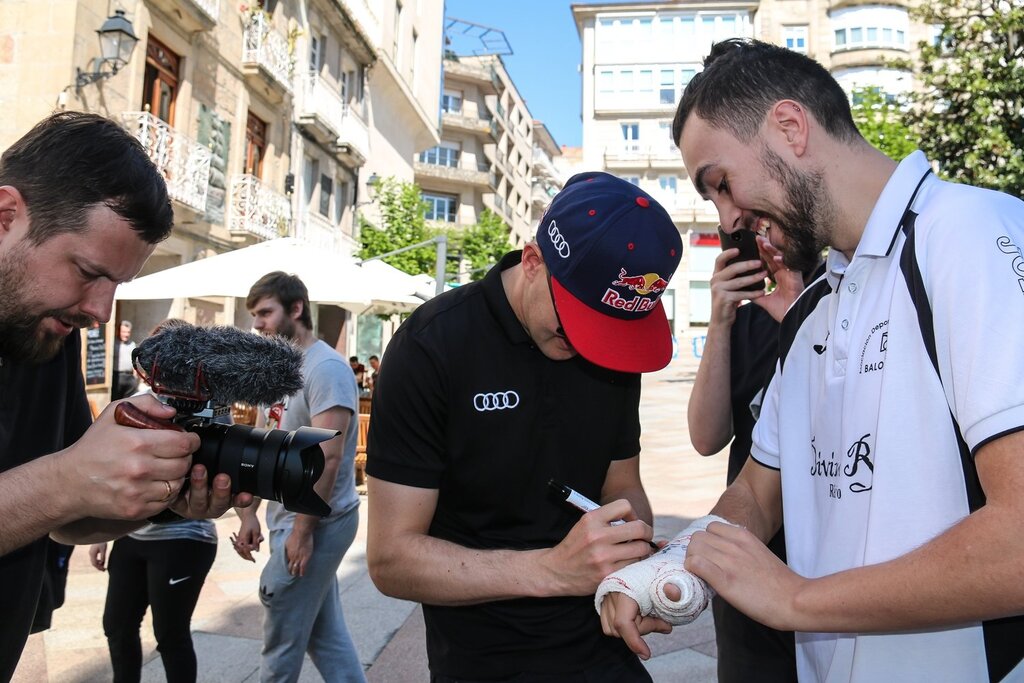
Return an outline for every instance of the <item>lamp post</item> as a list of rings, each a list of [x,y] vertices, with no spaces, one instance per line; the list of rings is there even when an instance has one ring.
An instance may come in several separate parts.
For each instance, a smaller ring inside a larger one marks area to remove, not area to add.
[[[89,72],[76,69],[76,87],[80,88],[86,85],[106,79],[116,74],[130,59],[138,40],[134,32],[132,22],[125,17],[124,10],[119,9],[103,23],[97,32],[100,42],[102,56],[92,59]],[[109,65],[109,72],[103,69]]]

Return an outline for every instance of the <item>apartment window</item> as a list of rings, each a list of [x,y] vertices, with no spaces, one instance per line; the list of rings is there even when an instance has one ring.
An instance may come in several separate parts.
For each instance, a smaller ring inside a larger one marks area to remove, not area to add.
[[[671,69],[664,69],[660,71],[659,84],[659,104],[668,105],[674,104],[675,100],[675,89],[676,85],[675,78],[675,70]]]
[[[640,187],[640,176],[633,176],[624,176],[623,179],[635,186]]]
[[[420,162],[427,164],[436,165],[454,168],[458,167],[460,155],[460,149],[457,144],[441,142],[442,144],[422,152],[420,156]]]
[[[623,151],[635,153],[640,152],[639,137],[639,123],[633,122],[626,122],[620,124],[623,142]]]
[[[146,62],[144,78],[143,107],[148,109],[154,116],[171,125],[174,123],[174,108],[179,85],[180,62],[181,58],[153,37],[148,37]]]
[[[320,186],[319,209],[321,215],[329,218],[331,215],[331,200],[333,192],[333,179],[326,175],[321,174],[320,179]]]
[[[424,193],[423,198],[426,205],[425,218],[428,220],[440,221],[452,223],[456,222],[456,214],[458,198],[454,196],[437,194],[428,194]]]
[[[325,62],[327,47],[326,36],[322,35],[319,36],[313,35],[310,40],[310,71],[314,73],[320,73]]]
[[[336,182],[337,191],[334,206],[334,219],[333,221],[335,225],[340,225],[343,215],[346,204],[347,206],[350,189],[350,186],[348,182],[338,179]]]
[[[267,144],[267,123],[261,120],[250,111],[247,116],[245,164],[244,173],[262,177],[262,166]]]
[[[663,176],[659,176],[659,188],[663,194],[674,195],[677,191],[677,184],[678,180],[677,176],[661,175]]]
[[[834,37],[835,49],[886,48],[904,50],[908,49],[907,34],[909,27],[909,13],[904,7],[864,5],[834,11],[831,15]]]
[[[462,114],[463,105],[462,91],[457,91],[445,89],[442,96],[442,111],[447,113]]]
[[[803,54],[807,54],[808,27],[805,24],[796,26],[783,26],[783,42],[785,47],[795,52]]]
[[[305,201],[307,206],[312,204],[316,188],[316,182],[319,176],[319,161],[306,156],[304,163],[303,174],[303,189]]]

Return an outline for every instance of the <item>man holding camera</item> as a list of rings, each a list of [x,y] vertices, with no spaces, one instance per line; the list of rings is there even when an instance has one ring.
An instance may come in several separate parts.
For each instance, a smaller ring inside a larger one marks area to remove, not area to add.
[[[189,492],[178,495],[191,469],[191,454],[199,445],[199,438],[191,433],[134,429],[116,424],[112,405],[91,425],[82,373],[79,328],[109,320],[116,284],[134,278],[158,242],[169,235],[174,219],[163,179],[138,142],[116,123],[97,115],[65,112],[49,116],[4,152],[0,160],[0,314],[0,585],[4,585],[0,606],[0,681],[11,678],[28,635],[40,594],[48,533],[63,543],[89,543],[119,537],[168,507],[188,517],[216,517],[231,505],[229,476],[217,475],[209,489],[205,467],[192,468]],[[175,412],[149,396],[130,400],[152,418],[170,418]],[[252,498],[243,493],[233,502],[245,506]]]
[[[308,426],[339,431],[340,435],[321,444],[325,459],[324,470],[314,488],[319,496],[330,503],[332,513],[326,518],[286,511],[280,502],[268,502],[267,522],[270,532],[271,557],[260,577],[260,598],[265,608],[264,635],[260,677],[262,681],[296,681],[302,668],[304,653],[308,651],[315,666],[326,681],[365,681],[362,666],[343,618],[336,573],[357,532],[359,501],[354,482],[354,461],[358,429],[354,428],[358,405],[358,392],[354,374],[341,356],[314,335],[307,288],[297,276],[277,271],[265,275],[252,286],[245,302],[257,331],[265,335],[279,335],[293,341],[304,353],[302,390],[259,414],[257,426],[290,430]],[[258,503],[240,512],[241,526],[234,545],[237,554],[249,561],[263,539],[257,515]]]

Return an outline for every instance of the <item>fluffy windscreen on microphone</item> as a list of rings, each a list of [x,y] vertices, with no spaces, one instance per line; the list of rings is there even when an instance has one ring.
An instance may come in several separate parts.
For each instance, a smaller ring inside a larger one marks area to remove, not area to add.
[[[201,327],[181,323],[169,326],[140,343],[131,356],[136,367],[156,392],[195,397],[200,371],[204,381],[198,386],[209,391],[205,399],[211,399],[216,405],[229,405],[237,401],[255,405],[270,405],[302,389],[302,352],[284,338],[262,336],[227,326]]]

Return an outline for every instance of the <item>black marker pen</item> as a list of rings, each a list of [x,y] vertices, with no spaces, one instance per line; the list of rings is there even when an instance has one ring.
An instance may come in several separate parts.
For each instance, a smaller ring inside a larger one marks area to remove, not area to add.
[[[600,507],[597,503],[564,484],[560,484],[551,479],[548,483],[549,487],[557,493],[566,502],[584,513],[592,511]],[[625,524],[624,520],[619,519],[609,522],[613,526]],[[656,551],[661,549],[651,541],[647,541],[650,546]]]

